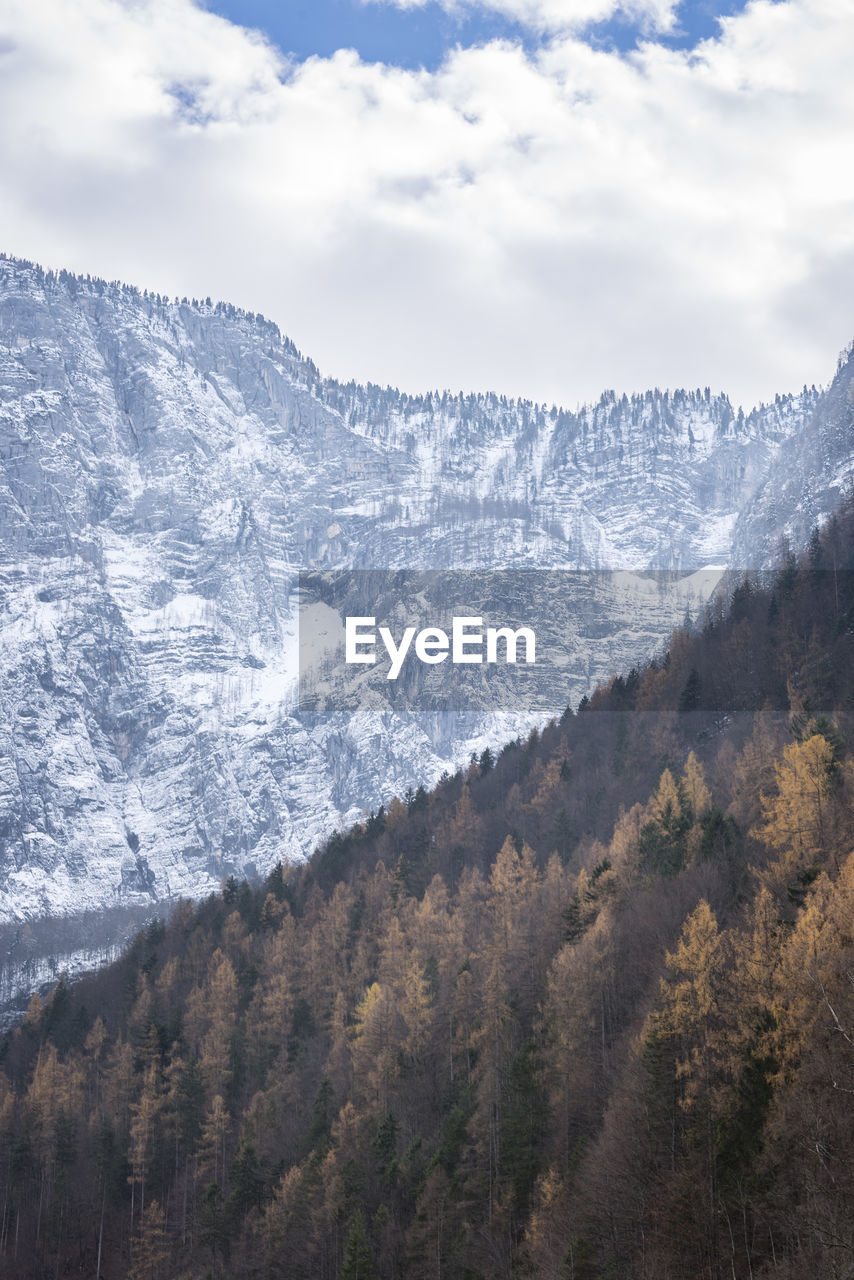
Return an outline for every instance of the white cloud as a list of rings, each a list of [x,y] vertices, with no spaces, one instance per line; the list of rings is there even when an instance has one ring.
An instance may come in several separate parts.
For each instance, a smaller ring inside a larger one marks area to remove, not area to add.
[[[850,165],[854,46],[849,0],[756,2],[692,56],[649,43],[628,60],[568,37],[554,38],[533,58],[508,42],[454,52],[434,74],[363,64],[351,51],[289,67],[259,38],[183,0],[5,0],[0,36],[0,247],[52,265],[126,279],[162,292],[223,297],[273,317],[327,372],[419,389],[440,386],[487,388],[573,404],[608,387],[711,384],[747,401],[827,376],[854,327],[850,272],[854,256],[854,167]]]
[[[500,16],[541,32],[564,32],[577,30],[620,14],[649,30],[660,32],[669,31],[675,24],[675,12],[681,0],[437,0],[443,9],[462,18],[473,12],[484,12]],[[361,0],[362,4],[385,5],[405,10],[424,8],[435,0]]]

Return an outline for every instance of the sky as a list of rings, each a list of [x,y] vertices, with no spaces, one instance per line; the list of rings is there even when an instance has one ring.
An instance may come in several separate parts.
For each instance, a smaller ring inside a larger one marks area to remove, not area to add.
[[[4,0],[0,10],[0,249],[51,266],[125,280],[165,294],[220,298],[269,316],[329,375],[420,390],[488,390],[573,407],[605,390],[713,386],[746,406],[830,376],[854,329],[854,0],[400,0]]]
[[[515,3],[443,5],[436,0],[421,3],[360,3],[356,0],[232,0],[208,4],[208,9],[242,25],[261,30],[281,50],[301,60],[314,55],[329,57],[340,47],[354,48],[363,60],[434,71],[455,45],[469,46],[495,39],[510,39],[533,53],[545,32],[541,24],[520,19],[536,6]],[[692,0],[679,6],[676,20],[655,31],[670,47],[691,47],[701,40],[717,35],[720,17],[744,9],[743,0]],[[588,6],[595,20],[585,24],[586,38],[600,45],[606,42],[626,52],[636,45],[638,36],[651,34],[649,23],[643,20],[644,5],[627,11],[605,4]],[[572,0],[553,7],[571,11]],[[595,21],[597,6],[604,16]]]

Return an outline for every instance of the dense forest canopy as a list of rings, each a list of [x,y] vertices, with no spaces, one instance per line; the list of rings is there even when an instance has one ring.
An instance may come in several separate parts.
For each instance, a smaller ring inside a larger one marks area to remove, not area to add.
[[[62,981],[3,1039],[0,1063],[0,1267],[5,1277],[286,1277],[290,1280],[439,1280],[526,1276],[548,1280],[850,1277],[854,1272],[854,822],[854,505],[850,504],[769,580],[740,579],[694,629],[676,631],[662,660],[619,677],[539,732],[483,755],[429,793],[419,788],[329,841],[304,868],[275,869],[260,888],[228,881],[220,894],[150,926],[116,965],[72,985]]]

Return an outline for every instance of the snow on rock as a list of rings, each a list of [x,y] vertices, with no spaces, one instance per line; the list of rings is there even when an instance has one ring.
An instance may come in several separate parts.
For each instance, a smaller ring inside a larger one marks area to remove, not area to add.
[[[217,887],[224,875],[262,873],[278,859],[300,859],[325,834],[412,784],[430,783],[486,744],[523,728],[486,702],[478,714],[441,727],[394,716],[303,722],[295,705],[295,581],[301,567],[614,569],[635,575],[634,615],[585,653],[583,668],[555,679],[555,710],[578,698],[592,682],[643,656],[712,589],[716,566],[765,561],[775,528],[795,530],[852,475],[844,394],[805,391],[745,416],[708,392],[655,392],[630,398],[612,393],[576,413],[495,396],[409,395],[325,379],[271,323],[226,306],[170,301],[124,286],[50,273],[14,259],[0,263],[0,921],[196,895]],[[687,577],[669,596],[643,585],[648,568],[674,569]],[[825,450],[817,465],[805,432]]]

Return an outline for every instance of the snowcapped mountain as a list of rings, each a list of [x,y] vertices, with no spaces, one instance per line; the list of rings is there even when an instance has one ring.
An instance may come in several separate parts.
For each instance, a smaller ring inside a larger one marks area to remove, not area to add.
[[[413,718],[345,716],[304,724],[295,708],[295,582],[300,568],[594,568],[626,571],[679,570],[686,583],[669,594],[638,591],[636,621],[592,647],[583,668],[555,688],[555,707],[577,699],[590,683],[642,657],[707,592],[714,577],[689,578],[699,568],[767,561],[776,529],[826,510],[851,473],[850,360],[825,395],[811,389],[744,414],[707,390],[617,397],[613,392],[579,413],[491,395],[407,394],[324,379],[272,323],[223,304],[172,300],[3,258],[0,272],[0,920],[206,892],[226,874],[266,870],[276,859],[304,857],[322,834],[414,782],[428,783],[482,742],[516,734],[488,712],[439,736]]]
[[[853,342],[839,357],[836,375],[800,428],[787,435],[781,442],[766,473],[746,502],[733,531],[731,562],[737,566],[768,566],[779,560],[781,546],[787,544],[796,550],[805,545],[812,530],[824,523],[850,491],[854,476],[854,346]]]

